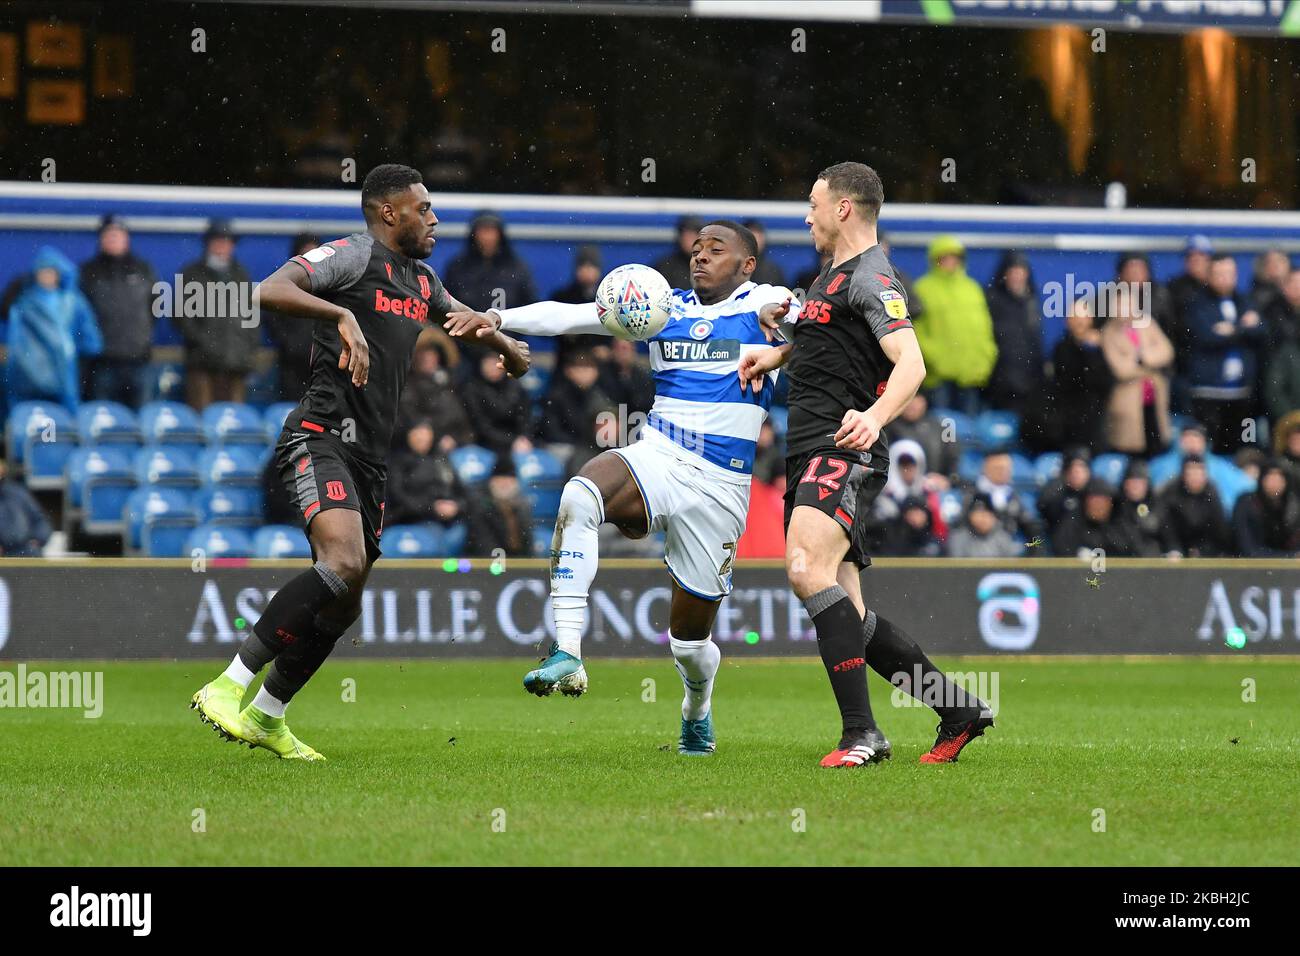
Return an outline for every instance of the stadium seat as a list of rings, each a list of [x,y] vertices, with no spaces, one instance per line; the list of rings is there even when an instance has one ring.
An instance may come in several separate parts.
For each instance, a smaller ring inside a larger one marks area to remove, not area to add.
[[[205,485],[218,484],[245,484],[260,485],[268,449],[237,445],[208,447],[200,456],[198,464],[200,479]]]
[[[441,536],[435,526],[426,524],[414,524],[410,525],[397,525],[385,529],[382,537],[383,549],[386,555],[391,555],[396,558],[431,558],[444,556],[441,552]]]
[[[209,444],[251,444],[264,445],[268,441],[263,416],[250,405],[228,402],[218,402],[207,407],[202,414],[203,429]]]
[[[958,464],[958,476],[967,481],[974,482],[981,476],[984,456],[980,451],[968,448],[961,453]]]
[[[953,409],[945,408],[931,408],[927,416],[937,420],[945,427],[948,422],[952,423],[957,441],[964,444],[973,444],[976,440],[976,432],[974,420],[969,415]]]
[[[69,439],[75,439],[77,430],[75,417],[71,411],[55,403],[30,401],[17,404],[10,412],[6,420],[5,455],[11,467],[15,468],[23,464],[28,443],[31,438],[62,442]]]
[[[974,424],[977,444],[986,452],[997,451],[1005,451],[1016,445],[1019,440],[1020,423],[1019,416],[1013,412],[1001,410],[989,410],[980,414]]]
[[[258,528],[262,523],[264,502],[261,488],[230,485],[217,485],[203,488],[194,498],[194,506],[202,522],[215,525],[233,525],[249,528]]]
[[[184,401],[184,381],[185,373],[183,364],[176,362],[154,362],[146,366],[146,394],[151,401]]]
[[[139,445],[143,441],[139,420],[133,411],[120,403],[104,401],[90,401],[82,404],[78,409],[76,415],[79,438],[84,445],[99,445],[120,443]]]
[[[1046,452],[1039,455],[1034,462],[1034,468],[1036,483],[1040,488],[1058,478],[1063,462],[1063,454],[1059,452]]]
[[[24,423],[24,434],[20,436],[21,460],[26,485],[33,490],[55,490],[62,487],[64,473],[68,459],[79,445],[74,417],[60,406],[53,406],[54,412],[44,412]]]
[[[178,402],[156,401],[146,404],[141,410],[139,419],[144,441],[149,444],[181,446],[200,448],[206,443],[202,422],[197,413],[187,405]]]
[[[126,526],[125,545],[129,551],[139,551],[144,548],[144,533],[146,524],[165,517],[187,519],[189,528],[197,525],[197,517],[191,501],[191,492],[182,488],[156,485],[137,488],[127,499],[124,517]]]
[[[297,407],[296,403],[290,402],[278,402],[269,406],[263,414],[263,423],[266,436],[271,443],[275,443],[289,414]]]
[[[769,419],[778,438],[783,438],[786,434],[788,430],[788,422],[789,412],[787,407],[781,406],[773,405],[769,412]]]
[[[468,530],[467,526],[463,521],[452,525],[442,526],[442,533],[441,550],[444,557],[459,557],[463,555],[467,538]]]
[[[1091,467],[1092,475],[1116,487],[1120,484],[1128,464],[1128,456],[1117,453],[1106,453],[1097,456],[1092,460]]]
[[[64,473],[65,503],[74,510],[82,508],[86,486],[93,479],[100,479],[114,483],[118,486],[134,487],[135,481],[129,448],[118,445],[79,447],[69,455]],[[120,520],[121,510],[120,505],[117,514]]]
[[[189,557],[191,552],[187,547],[190,537],[197,525],[197,518],[192,515],[167,516],[146,520],[142,534],[143,552],[150,557],[168,558]]]
[[[465,445],[452,450],[449,456],[451,462],[461,482],[467,485],[476,485],[486,480],[492,473],[496,464],[496,455],[487,449],[476,445]]]
[[[190,533],[185,541],[184,553],[190,553],[201,549],[209,558],[247,558],[253,556],[253,544],[250,535],[241,529],[208,524],[201,524]]]
[[[135,475],[139,483],[151,485],[175,485],[187,487],[196,487],[201,483],[195,450],[185,446],[157,445],[144,447],[136,455],[134,462]]]
[[[533,527],[531,539],[533,557],[545,558],[549,557],[554,534],[554,528],[542,524],[538,524]]]
[[[516,453],[512,456],[516,472],[524,494],[528,501],[534,519],[548,521],[556,518],[565,481],[565,469],[560,460],[542,448],[526,452]]]
[[[518,380],[532,401],[541,401],[547,393],[552,375],[552,370],[535,364]]]
[[[254,557],[266,559],[305,559],[311,556],[310,545],[302,529],[289,525],[268,525],[260,528],[254,533],[253,545]]]

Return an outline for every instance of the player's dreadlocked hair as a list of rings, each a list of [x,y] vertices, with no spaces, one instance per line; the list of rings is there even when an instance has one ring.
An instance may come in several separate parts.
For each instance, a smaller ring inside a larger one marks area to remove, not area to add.
[[[416,169],[401,164],[383,164],[373,168],[366,176],[362,185],[362,207],[367,221],[371,220],[379,205],[390,196],[422,181],[422,174]]]
[[[884,199],[883,185],[877,172],[865,164],[854,162],[844,162],[830,166],[819,173],[818,178],[826,181],[831,194],[851,199],[869,222],[877,222]]]
[[[710,226],[717,226],[725,228],[733,232],[739,238],[746,256],[758,257],[759,253],[758,242],[753,232],[745,226],[733,220],[721,219],[706,223],[703,228]]]

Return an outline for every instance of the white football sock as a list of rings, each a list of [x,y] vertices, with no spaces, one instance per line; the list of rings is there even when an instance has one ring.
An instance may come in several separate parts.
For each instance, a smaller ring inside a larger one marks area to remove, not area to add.
[[[224,676],[228,677],[245,689],[247,688],[256,675],[246,667],[237,654],[224,673]]]
[[[670,644],[677,669],[682,679],[685,691],[682,709],[682,718],[698,720],[709,714],[711,706],[711,695],[715,677],[720,665],[721,653],[717,645],[710,639],[699,641],[683,641],[670,637]]]
[[[263,685],[259,690],[252,704],[269,717],[284,717],[287,705],[270,694]]]
[[[598,530],[604,519],[604,511],[601,493],[593,482],[583,477],[574,477],[569,480],[563,489],[551,551],[551,596],[557,643],[560,649],[576,657],[581,657],[581,639],[586,626],[589,591],[598,566]]]

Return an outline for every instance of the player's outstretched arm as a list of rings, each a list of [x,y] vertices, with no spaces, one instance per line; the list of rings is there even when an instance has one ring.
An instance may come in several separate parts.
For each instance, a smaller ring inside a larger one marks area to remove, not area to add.
[[[473,336],[498,352],[499,364],[511,376],[517,378],[525,374],[531,365],[528,344],[500,332],[500,321],[494,321],[493,314],[476,312],[448,295],[450,306],[444,328],[452,337]]]
[[[291,260],[254,288],[254,309],[268,308],[280,314],[322,321],[333,321],[337,323],[341,344],[339,368],[350,371],[354,387],[362,387],[367,383],[370,364],[368,345],[353,313],[349,310],[313,294],[310,290],[310,278],[303,267]]]
[[[743,355],[738,366],[738,371],[742,394],[751,384],[756,395],[761,389],[763,376],[784,366],[793,348],[792,342],[781,345],[756,350]]]
[[[858,450],[867,450],[874,444],[883,428],[895,419],[916,394],[924,380],[926,374],[924,360],[913,329],[909,327],[891,332],[879,340],[882,349],[894,366],[883,393],[869,409],[847,411],[836,435],[836,446]]]
[[[547,301],[514,308],[491,309],[486,312],[476,312],[467,309],[452,313],[444,327],[455,337],[472,333],[482,337],[498,330],[527,335],[552,336],[576,334],[612,334],[599,321],[595,303],[572,304]]]

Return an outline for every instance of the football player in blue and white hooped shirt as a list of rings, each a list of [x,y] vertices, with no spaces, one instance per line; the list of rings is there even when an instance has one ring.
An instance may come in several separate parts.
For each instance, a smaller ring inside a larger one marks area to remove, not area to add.
[[[551,550],[551,593],[556,633],[550,656],[524,678],[526,690],[543,697],[557,689],[574,697],[587,690],[580,645],[586,621],[589,590],[598,566],[598,527],[607,521],[631,538],[662,530],[666,534],[665,560],[672,582],[669,643],[685,687],[680,754],[712,754],[716,744],[711,717],[711,692],[721,653],[709,638],[720,601],[730,592],[735,549],[746,523],[752,469],[759,432],[771,404],[777,374],[768,375],[760,388],[742,391],[738,371],[741,356],[767,347],[771,332],[791,309],[800,309],[790,290],[748,281],[756,265],[757,243],[749,229],[724,219],[703,226],[691,252],[691,290],[674,290],[671,321],[649,343],[657,396],[638,442],[597,455],[564,487]],[[501,331],[532,335],[609,334],[597,317],[596,303],[573,305],[547,302],[481,313],[454,312],[445,326],[453,336]]]

